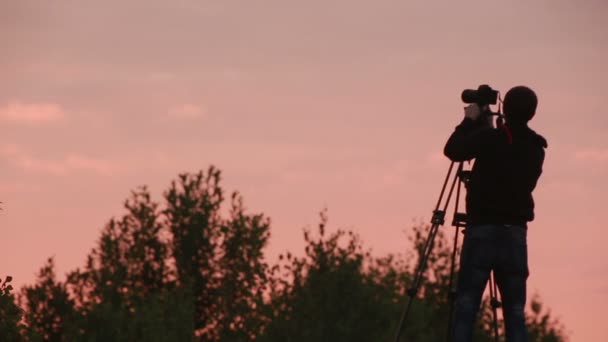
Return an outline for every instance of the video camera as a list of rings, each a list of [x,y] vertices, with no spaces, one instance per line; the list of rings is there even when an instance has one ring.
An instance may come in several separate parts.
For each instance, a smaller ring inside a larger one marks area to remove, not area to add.
[[[493,89],[488,85],[480,85],[477,90],[473,89],[467,89],[463,90],[461,97],[463,102],[468,104],[475,103],[482,107],[489,104],[496,105],[498,98],[498,91]]]

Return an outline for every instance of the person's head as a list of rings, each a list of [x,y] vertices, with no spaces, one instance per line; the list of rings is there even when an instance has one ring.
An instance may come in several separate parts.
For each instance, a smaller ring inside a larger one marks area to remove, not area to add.
[[[525,86],[517,86],[510,89],[506,94],[503,103],[503,109],[507,122],[526,124],[535,114],[538,102],[537,96],[533,90]]]

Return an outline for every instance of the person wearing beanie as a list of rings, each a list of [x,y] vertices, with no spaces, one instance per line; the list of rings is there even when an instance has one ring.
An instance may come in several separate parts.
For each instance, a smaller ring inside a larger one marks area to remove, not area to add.
[[[527,235],[528,223],[534,219],[534,202],[532,193],[542,172],[547,140],[528,127],[529,121],[535,116],[538,103],[538,98],[533,90],[525,86],[516,86],[508,91],[503,102],[505,118],[505,123],[495,128],[482,119],[482,110],[476,103],[465,107],[465,117],[449,138],[444,148],[444,154],[453,161],[460,162],[475,159],[467,186],[466,206],[467,210],[467,224],[461,253],[452,333],[452,341],[457,342],[471,341],[476,317],[486,285],[492,271],[501,295],[506,337],[507,342],[527,341],[524,311],[526,300],[527,279],[529,275],[527,255]]]

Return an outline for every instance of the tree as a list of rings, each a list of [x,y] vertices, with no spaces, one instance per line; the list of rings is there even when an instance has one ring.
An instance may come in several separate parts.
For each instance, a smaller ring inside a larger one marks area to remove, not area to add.
[[[69,289],[79,313],[81,333],[76,339],[96,341],[108,340],[121,341],[139,340],[154,341],[193,340],[197,334],[199,340],[208,341],[233,340],[250,340],[260,332],[264,319],[259,312],[264,304],[263,289],[265,285],[267,265],[263,254],[269,235],[269,220],[263,214],[246,214],[242,197],[236,192],[232,194],[228,217],[222,217],[221,211],[224,200],[219,171],[212,167],[206,173],[182,174],[164,194],[166,201],[161,211],[159,204],[153,202],[146,187],[138,188],[125,203],[126,214],[121,219],[111,219],[102,231],[98,244],[88,256],[86,266],[70,273],[68,277]]]
[[[153,341],[187,340],[192,338],[191,309],[186,297],[187,290],[180,288],[169,278],[170,274],[167,258],[168,254],[167,242],[163,238],[163,228],[157,203],[153,202],[147,187],[139,187],[124,204],[127,213],[120,219],[111,219],[102,232],[97,246],[89,255],[84,269],[71,272],[67,279],[81,315],[80,325],[82,334],[77,340],[103,341],[107,340],[120,341],[142,340]]]
[[[221,172],[211,166],[206,173],[201,171],[196,174],[181,174],[178,182],[174,181],[164,196],[166,200],[166,208],[164,212],[168,229],[171,233],[171,252],[176,270],[178,284],[189,288],[193,296],[194,320],[197,335],[204,341],[248,341],[257,335],[262,326],[262,318],[258,312],[263,305],[263,289],[266,279],[266,265],[263,252],[269,237],[269,220],[262,214],[246,214],[241,195],[235,192],[231,196],[230,212],[228,218],[223,218],[220,211],[224,202],[224,192],[220,185]]]
[[[29,341],[63,341],[71,334],[70,330],[76,328],[70,323],[76,319],[76,312],[74,306],[74,302],[69,296],[65,284],[57,281],[55,275],[53,258],[49,258],[46,263],[39,272],[36,285],[30,286],[26,286],[22,291],[26,309],[24,319],[27,327],[26,334]]]
[[[10,341],[19,341],[23,327],[21,323],[22,311],[15,302],[15,297],[12,292],[13,288],[11,284],[12,280],[12,276],[7,276],[4,281],[0,281],[0,328],[1,336]]]
[[[0,340],[51,341],[203,341],[207,342],[276,341],[375,341],[392,339],[415,271],[415,259],[420,257],[428,225],[414,225],[410,237],[413,248],[406,256],[374,257],[364,246],[358,235],[350,231],[338,230],[330,233],[327,228],[327,212],[323,210],[317,231],[304,230],[305,249],[300,257],[288,250],[272,267],[263,256],[270,234],[270,219],[261,213],[249,213],[240,194],[234,191],[226,204],[219,170],[211,166],[207,171],[180,175],[163,194],[163,204],[153,201],[147,187],[138,187],[124,203],[125,213],[119,218],[113,218],[103,227],[97,244],[88,255],[84,266],[69,273],[65,284],[56,280],[52,258],[44,265],[35,284],[22,289],[24,315],[15,304],[8,278],[0,286]],[[418,295],[414,301],[405,336],[409,341],[435,341],[445,339],[447,315],[451,246],[440,229]],[[566,341],[562,328],[536,296],[531,302],[531,313],[528,317],[531,341],[543,342]],[[491,310],[485,298],[476,341],[492,341]]]
[[[263,250],[268,242],[270,221],[262,214],[246,215],[242,197],[235,192],[232,196],[230,216],[222,225],[221,232],[220,255],[218,259],[218,264],[220,271],[220,281],[221,285],[218,292],[218,304],[216,310],[219,341],[250,341],[256,338],[264,325],[263,309],[265,304],[263,295],[267,278],[268,266],[264,259]]]
[[[323,211],[318,230],[318,238],[313,237],[309,231],[305,231],[304,235],[306,243],[305,256],[300,258],[287,253],[285,263],[274,267],[272,275],[269,309],[269,323],[259,341],[368,341],[386,339],[387,331],[392,326],[391,319],[398,311],[392,292],[398,284],[387,279],[398,280],[399,277],[386,268],[387,260],[381,261],[379,266],[370,271],[365,271],[366,262],[370,257],[369,253],[364,251],[358,235],[340,230],[333,234],[327,234],[326,229],[327,217]]]
[[[194,316],[193,314],[194,325],[199,335],[209,340],[214,339],[212,329],[207,328],[213,324],[214,316],[212,310],[216,304],[218,281],[217,265],[215,263],[220,237],[219,227],[221,223],[219,211],[224,198],[223,191],[219,185],[220,179],[220,171],[210,166],[206,175],[201,171],[194,175],[186,174],[181,174],[178,181],[173,181],[169,189],[164,195],[167,207],[164,211],[166,224],[172,236],[171,245],[171,253],[175,264],[177,280],[180,285],[189,288],[193,298]]]
[[[404,258],[391,255],[381,258],[376,258],[365,252],[356,234],[339,230],[331,235],[326,232],[327,216],[322,212],[317,238],[311,237],[311,232],[305,231],[304,236],[306,242],[305,257],[299,258],[287,254],[286,261],[273,267],[270,282],[270,298],[268,308],[269,322],[258,341],[376,341],[393,339],[406,297],[406,289],[412,285],[415,268],[412,255],[421,255],[426,237],[424,233],[429,227],[425,225],[415,225],[410,238],[415,252]],[[414,341],[437,341],[446,339],[449,303],[448,296],[451,248],[443,232],[439,230],[433,251],[430,256],[418,296],[413,302],[403,340]],[[533,300],[529,323],[530,341],[565,341],[565,336],[559,328],[559,323],[551,318],[548,313],[538,316],[539,309]],[[484,298],[474,341],[494,341],[492,327],[492,313],[488,298]]]
[[[542,342],[555,342],[564,341],[567,335],[561,322],[553,317],[552,317],[550,312],[546,310],[540,299],[540,295],[536,294],[530,299],[530,311],[526,318],[527,318],[528,334],[529,341]]]

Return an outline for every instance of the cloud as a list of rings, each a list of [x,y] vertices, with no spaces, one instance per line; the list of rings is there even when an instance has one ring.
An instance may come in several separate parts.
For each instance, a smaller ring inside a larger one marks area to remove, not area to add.
[[[29,124],[35,124],[63,120],[66,116],[64,111],[59,105],[51,103],[30,103],[12,102],[0,108],[0,120],[4,121]]]
[[[20,147],[16,145],[5,145],[0,148],[0,156],[7,160],[12,164],[28,172],[48,174],[62,176],[80,170],[92,172],[96,174],[105,176],[113,174],[117,169],[116,165],[111,162],[106,160],[93,158],[76,154],[70,154],[60,160],[47,160],[33,157]]]
[[[608,148],[583,148],[575,151],[575,157],[577,160],[590,162],[603,163],[608,162]]]
[[[168,116],[170,117],[184,119],[197,119],[206,117],[206,112],[203,107],[191,104],[182,104],[180,105],[176,105],[169,108],[168,112]]]

